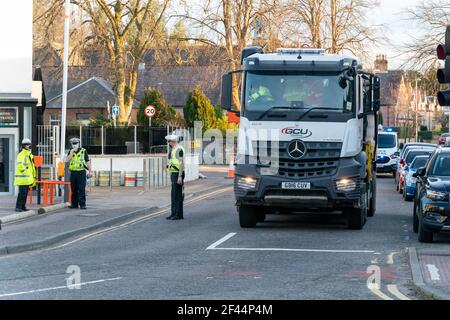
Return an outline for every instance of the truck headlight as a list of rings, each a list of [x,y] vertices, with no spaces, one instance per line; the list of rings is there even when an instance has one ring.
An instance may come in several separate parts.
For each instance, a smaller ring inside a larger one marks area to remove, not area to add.
[[[354,179],[342,179],[336,181],[336,189],[341,192],[351,192],[356,190],[357,186],[357,181]]]
[[[241,189],[249,190],[254,189],[256,188],[257,180],[257,179],[250,177],[239,177],[237,180],[237,187]]]
[[[448,195],[446,192],[442,192],[431,190],[427,190],[427,194],[426,195],[428,199],[435,201],[442,201],[446,199]]]

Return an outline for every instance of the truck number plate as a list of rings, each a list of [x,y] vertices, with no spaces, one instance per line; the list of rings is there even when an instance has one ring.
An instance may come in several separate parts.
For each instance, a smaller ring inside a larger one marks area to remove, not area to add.
[[[302,190],[310,190],[311,188],[311,183],[303,182],[283,182],[282,185],[282,189],[286,189],[293,190],[291,189]]]

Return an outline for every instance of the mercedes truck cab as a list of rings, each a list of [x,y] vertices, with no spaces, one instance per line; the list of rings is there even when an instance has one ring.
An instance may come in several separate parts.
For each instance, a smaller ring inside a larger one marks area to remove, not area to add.
[[[237,162],[235,170],[235,195],[241,228],[250,228],[265,220],[266,214],[329,211],[341,212],[347,219],[349,229],[362,229],[368,217],[375,215],[376,193],[376,155],[378,127],[376,115],[379,109],[380,82],[377,76],[363,71],[358,59],[348,55],[327,54],[321,49],[281,49],[273,53],[264,53],[260,47],[250,47],[242,52],[242,70],[230,72],[222,77],[222,107],[227,110],[236,110],[232,98],[237,78],[241,86],[241,122],[238,141]]]

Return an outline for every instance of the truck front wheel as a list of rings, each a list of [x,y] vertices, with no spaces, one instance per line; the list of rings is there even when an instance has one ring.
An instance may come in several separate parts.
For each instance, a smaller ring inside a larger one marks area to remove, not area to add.
[[[247,206],[241,206],[238,208],[240,225],[243,228],[253,228],[257,225],[258,221],[258,211],[259,211],[257,207]]]
[[[266,218],[266,212],[264,208],[259,208],[259,210],[257,212],[257,221],[258,223],[265,222]]]
[[[365,208],[357,208],[353,209],[350,209],[346,211],[348,226],[349,229],[354,230],[362,230],[367,220],[367,209]]]
[[[352,208],[345,211],[346,217],[347,215],[348,228],[352,230],[362,230],[367,221],[368,206],[367,199],[367,195],[364,193],[361,197],[360,208]]]

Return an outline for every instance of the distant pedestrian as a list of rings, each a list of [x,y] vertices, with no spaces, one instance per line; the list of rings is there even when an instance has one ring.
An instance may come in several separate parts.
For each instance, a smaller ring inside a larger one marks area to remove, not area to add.
[[[21,149],[17,157],[16,163],[15,184],[19,189],[19,193],[17,199],[15,212],[22,212],[27,211],[26,204],[30,187],[34,187],[36,184],[36,169],[34,163],[34,159],[31,150],[32,143],[30,139],[27,138],[22,141],[21,145]]]
[[[168,171],[170,175],[171,181],[171,215],[166,220],[184,220],[183,203],[184,199],[183,190],[185,175],[185,169],[184,163],[185,151],[183,147],[178,144],[179,137],[175,135],[170,135],[165,138],[168,142],[170,147],[168,157]]]
[[[91,165],[89,157],[87,151],[81,147],[81,142],[79,138],[74,138],[70,140],[71,145],[71,149],[67,156],[66,160],[69,164],[70,175],[70,179],[72,191],[72,203],[69,208],[73,209],[77,209],[79,206],[81,210],[86,210],[86,192],[87,176],[91,177]]]

